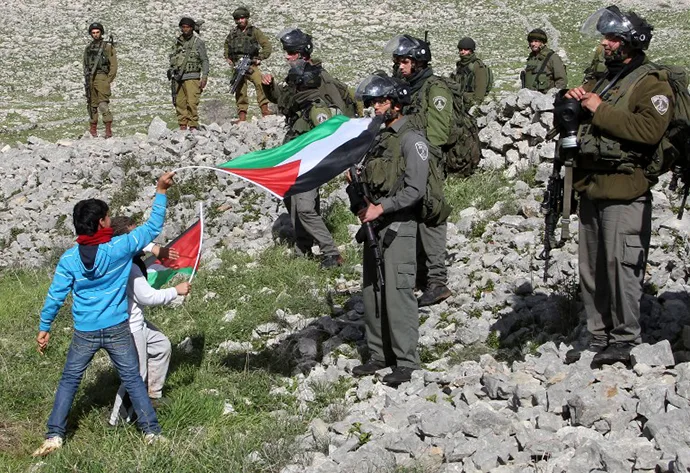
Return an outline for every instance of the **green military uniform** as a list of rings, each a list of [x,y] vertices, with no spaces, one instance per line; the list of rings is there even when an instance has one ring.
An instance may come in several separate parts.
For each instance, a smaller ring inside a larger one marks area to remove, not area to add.
[[[284,139],[285,143],[300,135],[309,131],[335,114],[344,114],[354,118],[356,111],[356,105],[352,96],[347,87],[332,77],[322,68],[320,75],[320,82],[317,88],[298,91],[295,86],[286,82],[277,85],[274,80],[268,85],[263,85],[264,91],[268,100],[277,104],[280,112],[285,115],[288,130]],[[324,256],[340,256],[336,245],[319,212],[319,187],[313,190],[291,196],[284,201],[290,214],[295,234],[295,251],[297,255],[309,255],[315,240]],[[312,65],[320,67],[320,61],[312,61]]]
[[[423,131],[430,146],[430,165],[442,167],[441,148],[448,141],[453,115],[453,101],[451,92],[441,79],[435,76],[431,68],[427,67],[407,79],[411,86],[412,104],[405,109],[405,113],[419,130]],[[418,264],[420,282],[427,286],[437,283],[447,285],[446,250],[447,221],[438,225],[432,226],[422,222],[418,227],[418,251],[419,255]]]
[[[605,62],[605,51],[603,45],[598,45],[595,49],[590,66],[587,67],[584,72],[584,79],[583,84],[591,80],[597,80],[601,78],[606,74],[607,70]]]
[[[466,104],[477,104],[481,103],[488,93],[489,81],[489,70],[482,60],[478,58],[474,52],[466,56],[461,56],[460,60],[456,62],[456,71],[451,76],[452,79],[460,83],[463,87]]]
[[[182,72],[181,80],[177,81],[176,105],[175,105],[178,122],[181,127],[197,127],[199,122],[198,107],[202,90],[200,86],[202,80],[207,80],[209,71],[209,62],[205,45],[202,39],[193,33],[190,38],[186,38],[182,35],[178,36],[170,54],[170,68]]]
[[[90,89],[91,99],[89,104],[90,108],[90,123],[95,125],[98,121],[98,114],[101,113],[103,122],[108,123],[113,121],[113,116],[109,108],[109,103],[111,95],[111,90],[110,85],[114,80],[117,74],[118,65],[116,53],[114,46],[103,39],[97,41],[93,41],[86,47],[83,57],[83,63],[85,76],[90,77]]]
[[[419,320],[417,303],[414,294],[416,262],[417,207],[426,190],[430,152],[427,141],[408,121],[408,117],[403,116],[379,134],[377,143],[365,160],[361,180],[366,183],[375,202],[383,207],[383,214],[378,221],[377,232],[383,255],[384,263],[385,293],[382,298],[374,289],[377,273],[373,252],[365,245],[363,257],[363,293],[367,342],[373,363],[417,369],[420,365],[417,350]],[[398,185],[402,177],[402,185]]]
[[[565,67],[562,60],[559,55],[549,48],[545,46],[536,54],[532,52],[528,57],[526,67],[522,74],[522,87],[538,91],[544,93],[553,88],[563,89],[567,87],[567,76]]]
[[[243,56],[248,55],[254,60],[262,61],[270,57],[272,50],[272,46],[266,35],[253,25],[249,25],[243,30],[238,26],[231,31],[226,38],[224,45],[224,57],[236,64]],[[236,100],[238,111],[242,111],[246,112],[248,109],[248,81],[252,82],[256,90],[258,104],[260,107],[268,103],[264,93],[261,81],[261,72],[257,64],[251,66],[249,73],[240,83],[235,93]]]
[[[580,147],[574,171],[574,188],[580,195],[579,254],[580,284],[587,317],[588,329],[594,338],[612,343],[635,344],[640,343],[640,305],[651,232],[652,197],[649,189],[657,179],[645,176],[644,169],[649,162],[670,121],[673,110],[673,94],[664,74],[648,63],[643,54],[633,58],[639,66],[618,81],[614,87],[603,95],[601,103],[591,119],[580,125],[578,136]],[[584,86],[585,90],[600,93],[615,74],[610,73],[599,82],[590,79]]]

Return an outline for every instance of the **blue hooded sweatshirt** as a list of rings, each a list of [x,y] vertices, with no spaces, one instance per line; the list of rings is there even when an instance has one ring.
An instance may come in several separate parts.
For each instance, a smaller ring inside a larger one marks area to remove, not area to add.
[[[147,222],[128,233],[114,238],[109,242],[101,244],[96,247],[81,247],[84,251],[80,252],[80,244],[69,249],[62,255],[58,264],[41,313],[39,329],[43,331],[50,331],[51,325],[69,292],[73,292],[72,311],[75,329],[81,331],[91,331],[109,328],[128,319],[126,288],[133,257],[158,236],[162,229],[166,212],[167,198],[165,194],[156,194],[153,204],[152,212]]]

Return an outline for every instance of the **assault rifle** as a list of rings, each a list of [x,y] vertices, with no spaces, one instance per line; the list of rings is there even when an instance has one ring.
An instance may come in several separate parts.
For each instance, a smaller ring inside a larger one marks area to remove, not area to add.
[[[543,241],[543,250],[537,258],[545,261],[543,279],[545,283],[548,279],[548,272],[550,264],[550,254],[552,249],[562,247],[569,236],[569,219],[564,218],[560,242],[556,240],[555,233],[559,218],[563,212],[565,195],[564,191],[565,187],[564,178],[560,176],[563,163],[557,155],[554,160],[553,169],[548,181],[541,206],[541,211],[545,219],[545,227]]]
[[[357,241],[360,243],[366,243],[371,250],[375,258],[376,274],[376,280],[374,283],[374,288],[376,292],[382,292],[385,286],[384,269],[384,261],[375,228],[371,221],[363,224],[361,230],[357,235]],[[361,180],[359,173],[359,165],[353,165],[349,171],[351,181],[346,188],[346,191],[350,201],[350,210],[356,215],[368,205],[367,201],[372,201],[366,185]]]
[[[91,92],[93,80],[95,76],[97,68],[101,61],[106,43],[110,43],[111,47],[114,46],[114,37],[112,34],[108,40],[102,40],[100,47],[95,60],[90,70],[84,69],[84,81],[87,109],[90,119],[93,119],[93,108],[91,105]]]
[[[235,93],[243,77],[248,73],[251,66],[252,61],[249,55],[244,55],[235,67],[234,72],[233,80],[230,91],[233,95]]]
[[[167,72],[167,77],[170,82],[172,103],[176,107],[176,97],[184,72],[180,69],[170,67]]]

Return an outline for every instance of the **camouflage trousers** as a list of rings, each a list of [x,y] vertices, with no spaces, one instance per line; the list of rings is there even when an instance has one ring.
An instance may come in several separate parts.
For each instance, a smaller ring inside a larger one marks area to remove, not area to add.
[[[98,122],[98,115],[101,114],[104,123],[111,122],[113,121],[113,116],[110,110],[109,105],[111,94],[110,82],[107,75],[99,73],[94,78],[91,84],[91,99],[89,104],[90,110],[90,123],[94,124]]]
[[[256,92],[256,96],[259,107],[269,102],[264,93],[261,81],[261,73],[258,67],[252,66],[250,69],[249,74],[242,79],[235,93],[236,102],[238,111],[247,111],[249,103],[248,88],[248,83],[250,82],[254,85]]]
[[[176,99],[176,112],[179,125],[183,125],[193,127],[197,127],[199,123],[198,108],[201,93],[200,84],[200,79],[188,79],[180,82],[177,90]]]

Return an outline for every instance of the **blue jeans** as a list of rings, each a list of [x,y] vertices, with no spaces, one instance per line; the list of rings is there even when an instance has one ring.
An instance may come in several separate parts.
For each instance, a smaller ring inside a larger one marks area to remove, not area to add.
[[[137,424],[144,433],[153,433],[157,434],[161,431],[158,421],[139,371],[138,358],[136,349],[129,325],[129,320],[105,329],[93,331],[75,331],[71,342],[62,376],[58,387],[53,408],[47,424],[48,430],[45,438],[59,436],[65,438],[67,418],[80,383],[85,371],[97,351],[102,348],[107,351],[129,395],[137,416]]]

